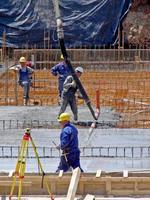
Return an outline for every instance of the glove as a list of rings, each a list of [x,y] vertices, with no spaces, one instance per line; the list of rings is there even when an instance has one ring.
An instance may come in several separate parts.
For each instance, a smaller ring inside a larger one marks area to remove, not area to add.
[[[57,151],[58,150],[61,150],[60,145],[56,146]]]
[[[72,85],[70,86],[75,88],[76,87],[76,83],[73,79],[73,82],[69,85]]]

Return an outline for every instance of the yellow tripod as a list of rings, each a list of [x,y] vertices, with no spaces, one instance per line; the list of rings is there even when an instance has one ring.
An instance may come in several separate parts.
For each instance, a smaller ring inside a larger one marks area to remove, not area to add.
[[[29,141],[31,141],[32,146],[36,157],[38,161],[39,168],[42,174],[42,183],[41,187],[43,188],[43,181],[45,174],[45,172],[43,170],[38,154],[36,150],[36,147],[30,134],[30,130],[31,129],[27,128],[23,136],[23,138],[21,144],[20,152],[19,153],[17,162],[16,166],[15,171],[13,174],[13,180],[11,190],[9,197],[9,200],[11,200],[11,198],[13,194],[16,182],[17,176],[19,179],[18,197],[18,200],[21,200],[22,188],[22,187],[24,176],[26,165],[26,156],[28,148]],[[54,198],[51,192],[47,181],[45,179],[45,184],[51,200],[54,200]]]

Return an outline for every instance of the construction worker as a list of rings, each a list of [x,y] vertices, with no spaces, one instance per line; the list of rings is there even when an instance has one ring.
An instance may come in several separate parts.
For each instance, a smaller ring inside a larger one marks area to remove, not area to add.
[[[82,172],[84,172],[83,171],[80,165],[80,151],[78,147],[78,131],[75,126],[73,126],[70,122],[70,114],[68,113],[62,113],[59,118],[58,120],[60,123],[62,130],[61,128],[60,139],[60,145],[56,147],[58,150],[62,150],[62,154],[61,156],[59,165],[57,170],[55,171],[58,172],[61,170],[65,171],[64,172],[68,171],[71,167],[74,169],[78,167],[80,168]]]
[[[61,62],[51,68],[51,71],[52,75],[57,76],[58,76],[58,85],[59,99],[58,103],[60,104],[60,100],[63,88],[63,84],[67,76],[70,75],[70,70],[65,61],[64,62],[64,58],[62,54],[61,57]]]
[[[19,85],[23,88],[23,97],[24,105],[27,105],[29,98],[29,94],[31,83],[32,77],[32,73],[33,75],[34,70],[28,66],[27,67],[27,62],[25,57],[20,57],[19,62],[20,64],[13,67],[12,69],[18,72],[18,81]]]
[[[69,75],[66,79],[64,83],[63,88],[61,100],[61,107],[59,112],[58,117],[62,114],[61,113],[65,112],[66,109],[68,104],[70,104],[70,107],[74,115],[74,121],[77,121],[78,119],[78,114],[77,107],[76,98],[75,94],[77,90],[78,89],[75,81],[71,75]],[[75,70],[75,72],[78,78],[80,78],[80,76],[81,76],[83,72],[83,68],[79,66]],[[82,98],[81,96],[80,94],[80,98]]]

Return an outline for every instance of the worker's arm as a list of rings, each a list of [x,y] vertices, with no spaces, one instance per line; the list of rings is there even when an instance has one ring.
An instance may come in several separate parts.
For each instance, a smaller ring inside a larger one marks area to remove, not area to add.
[[[34,73],[34,69],[30,68],[32,67],[27,66],[27,68],[30,74],[33,74]]]
[[[68,76],[65,81],[63,87],[63,91],[66,92],[68,91],[70,87],[74,87],[75,88],[76,87],[76,83],[73,78],[72,76]]]
[[[82,99],[83,99],[83,97],[79,90],[77,90],[76,94],[77,98]]]
[[[61,150],[65,150],[65,148],[67,148],[69,144],[71,139],[71,135],[72,133],[70,129],[68,128],[66,128],[62,131],[60,139],[61,141],[60,142],[60,146]]]
[[[60,65],[60,63],[58,63],[58,64],[52,67],[51,70],[52,75],[57,76],[58,74],[59,69]]]
[[[8,69],[11,70],[12,70],[16,72],[17,71],[19,71],[20,67],[19,65],[16,65],[12,66]]]

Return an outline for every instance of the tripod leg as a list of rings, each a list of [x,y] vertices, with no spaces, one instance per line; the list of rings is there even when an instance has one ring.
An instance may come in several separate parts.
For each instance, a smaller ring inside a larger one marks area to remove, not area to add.
[[[40,168],[42,175],[45,176],[45,172],[43,170],[42,165],[39,158],[36,148],[36,147],[31,136],[30,135],[30,140],[32,144],[34,151],[35,154],[38,161],[38,164]],[[45,182],[47,190],[50,196],[51,200],[54,200],[54,198],[50,190],[47,180]],[[42,180],[43,182],[43,179]],[[43,183],[42,184],[43,186]]]
[[[19,179],[20,177],[19,185],[18,196],[18,200],[21,200],[22,188],[23,180],[25,171],[26,161],[22,162],[20,174],[20,175]]]
[[[38,164],[42,173],[44,172],[42,166],[42,165],[39,158],[36,148],[36,147],[31,136],[30,135],[30,139],[34,152],[36,157],[38,161]]]
[[[24,140],[24,144],[25,142],[24,147],[24,148],[23,152],[22,157],[20,168],[19,179],[20,179],[19,184],[18,196],[18,200],[21,200],[22,188],[22,187],[24,176],[26,165],[26,156],[28,145],[28,141]]]
[[[16,163],[15,171],[13,175],[13,181],[10,194],[9,197],[10,200],[11,200],[11,196],[12,197],[16,182],[16,178],[18,174],[19,175],[20,166],[22,165],[20,165],[22,160],[25,147],[25,142],[26,141],[22,140],[21,146],[18,157],[17,164]]]
[[[21,162],[22,161],[25,149],[26,141],[24,140],[22,140],[21,148],[19,153],[18,160],[15,171],[15,173],[19,175],[19,173]]]
[[[13,181],[10,194],[9,197],[10,200],[11,200],[11,196],[12,197],[16,182],[16,179],[18,175],[20,179],[19,183],[18,198],[20,200],[21,200],[22,188],[22,184],[24,176],[26,161],[26,156],[28,145],[28,140],[23,139],[21,145],[20,151],[19,154],[18,159],[15,170],[13,177]]]
[[[9,200],[11,200],[11,198],[13,194],[14,189],[16,182],[16,175],[13,176],[13,181],[10,194],[9,196]]]
[[[48,193],[50,196],[51,200],[54,200],[54,198],[50,190],[47,180],[45,182]]]

